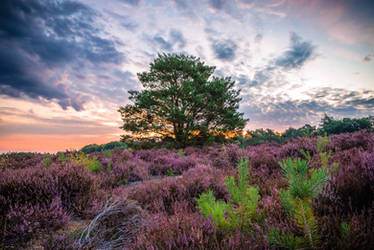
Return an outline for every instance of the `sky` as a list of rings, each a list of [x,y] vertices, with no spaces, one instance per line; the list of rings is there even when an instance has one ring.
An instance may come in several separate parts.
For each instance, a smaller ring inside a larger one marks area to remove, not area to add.
[[[129,103],[127,90],[142,90],[136,74],[147,70],[158,53],[182,53],[198,57],[207,64],[216,67],[215,76],[231,76],[236,82],[236,88],[241,89],[240,111],[249,119],[246,129],[269,128],[279,131],[306,124],[317,125],[325,113],[336,118],[374,116],[374,0],[235,0],[231,1],[217,0],[149,0],[65,0],[2,0],[0,11],[0,152],[19,151],[44,152],[54,152],[80,148],[85,145],[119,140],[121,121],[118,108]]]

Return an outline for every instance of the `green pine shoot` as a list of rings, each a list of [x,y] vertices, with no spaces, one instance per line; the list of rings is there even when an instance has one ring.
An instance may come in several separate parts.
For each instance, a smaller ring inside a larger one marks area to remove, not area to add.
[[[245,160],[241,159],[238,165],[238,179],[236,184],[235,178],[233,176],[225,178],[225,184],[228,189],[231,199],[227,203],[223,201],[216,201],[212,191],[209,190],[201,195],[197,200],[198,206],[203,216],[207,218],[212,217],[218,227],[234,230],[238,228],[242,230],[249,229],[251,221],[260,219],[261,213],[256,213],[260,197],[258,188],[252,186],[248,187],[249,178],[248,159]]]

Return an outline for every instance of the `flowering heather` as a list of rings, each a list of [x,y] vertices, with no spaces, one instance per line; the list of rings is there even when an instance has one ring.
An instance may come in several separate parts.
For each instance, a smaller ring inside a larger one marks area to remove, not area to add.
[[[323,160],[317,149],[317,139],[307,137],[291,140],[284,144],[263,144],[241,148],[236,145],[215,145],[203,147],[186,147],[183,151],[162,149],[138,150],[114,150],[90,153],[77,158],[76,152],[52,155],[24,154],[6,154],[1,157],[0,181],[0,248],[23,248],[33,238],[44,238],[43,245],[47,249],[77,249],[77,242],[69,237],[70,232],[61,235],[61,228],[66,231],[70,221],[77,217],[91,219],[99,214],[107,200],[113,197],[135,201],[147,214],[143,219],[141,229],[129,247],[135,249],[266,249],[276,248],[272,241],[283,240],[290,246],[304,236],[304,231],[295,222],[293,214],[285,211],[281,196],[289,186],[288,179],[283,176],[279,163],[289,158],[306,160],[311,171],[317,171],[324,164],[329,168],[329,178],[318,195],[310,200],[309,212],[313,214],[316,235],[320,236],[319,246],[323,249],[374,249],[374,183],[374,133],[366,132],[356,132],[330,136],[325,149],[329,153]],[[225,176],[238,177],[236,167],[241,158],[249,158],[249,186],[257,186],[259,195],[258,210],[263,216],[263,220],[246,221],[252,230],[224,231],[214,225],[209,218],[204,218],[199,212],[196,199],[207,190],[212,190],[215,198],[227,202],[231,199],[225,183]],[[101,166],[96,170],[88,166],[92,159],[97,159]]]
[[[218,197],[224,198],[227,193],[226,189],[224,186],[224,177],[221,171],[207,166],[199,166],[189,170],[183,174],[181,178],[169,177],[163,178],[163,179],[148,181],[134,187],[129,188],[127,196],[129,199],[138,201],[142,206],[142,207],[151,211],[152,212],[157,212],[157,210],[166,211],[170,213],[174,203],[180,201],[186,201],[191,209],[194,209],[196,205],[194,198],[199,196],[202,193],[208,189],[212,189]]]
[[[0,156],[0,169],[5,169],[5,168],[9,169],[9,168],[13,169],[17,169],[35,166],[39,164],[44,160],[44,156],[40,154],[28,153],[11,153],[7,154],[4,154]]]
[[[94,200],[103,195],[98,191],[95,177],[86,169],[80,166],[72,164],[65,164],[61,165],[54,163],[49,167],[38,166],[19,169],[5,169],[0,172],[0,216],[2,219],[0,232],[4,240],[15,239],[27,240],[29,235],[42,230],[56,229],[66,224],[69,219],[68,215],[73,214],[81,216],[87,215],[86,212],[97,213],[97,211],[92,211],[92,205],[94,205]]]

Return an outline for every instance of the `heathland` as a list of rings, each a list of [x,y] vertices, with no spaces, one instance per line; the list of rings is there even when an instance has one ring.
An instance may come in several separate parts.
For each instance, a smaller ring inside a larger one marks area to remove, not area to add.
[[[90,249],[126,248],[131,249],[276,249],[280,248],[361,249],[374,249],[374,132],[363,131],[327,136],[306,136],[279,143],[263,143],[253,146],[243,145],[243,139],[230,143],[178,149],[133,149],[124,144],[114,149],[88,153],[80,151],[51,154],[8,153],[1,156],[0,183],[0,228],[1,248]]]

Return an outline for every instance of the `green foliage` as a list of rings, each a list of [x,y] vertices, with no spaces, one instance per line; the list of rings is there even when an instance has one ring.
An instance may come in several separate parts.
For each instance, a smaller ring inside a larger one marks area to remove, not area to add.
[[[324,152],[329,142],[329,137],[328,139],[326,132],[325,135],[322,137],[319,136],[317,139],[317,152],[319,153]]]
[[[103,167],[96,156],[92,157],[90,157],[87,155],[83,153],[78,153],[71,156],[71,161],[82,165],[83,166],[89,169],[93,172],[97,172]]]
[[[329,166],[329,159],[332,158],[332,152],[330,149],[327,153],[326,148],[327,146],[330,141],[325,132],[325,135],[322,137],[318,137],[317,140],[317,152],[319,153],[321,162],[321,166],[323,169],[327,169]],[[336,162],[333,162],[332,168],[333,172],[337,173],[339,166],[340,165]]]
[[[94,152],[98,152],[102,151],[102,147],[100,145],[94,144],[90,144],[85,146],[84,146],[80,151],[86,154],[92,153]]]
[[[276,134],[273,130],[269,129],[257,129],[252,131],[248,130],[247,133],[246,138],[241,135],[235,138],[236,142],[239,146],[240,148],[244,148],[248,146],[253,146],[258,145],[262,143],[273,143],[271,142],[278,143],[282,143],[283,141],[283,137],[278,134]]]
[[[9,155],[7,154],[1,154],[0,157],[0,169],[4,169],[8,168]]]
[[[312,198],[316,197],[328,180],[329,176],[328,163],[324,156],[327,160],[328,154],[320,151],[324,150],[328,142],[326,138],[319,138],[318,150],[320,153],[322,162],[322,166],[318,169],[313,169],[308,167],[308,162],[311,158],[309,153],[303,152],[304,156],[309,160],[295,159],[289,158],[280,163],[283,174],[288,181],[289,184],[288,189],[280,191],[280,197],[284,210],[293,218],[297,225],[304,232],[304,238],[297,237],[292,234],[280,233],[279,229],[273,230],[269,233],[269,239],[271,243],[280,247],[293,249],[307,246],[313,248],[315,248],[319,243],[320,236],[319,235],[316,221],[314,216],[312,204]]]
[[[107,172],[110,172],[111,170],[111,159],[109,159],[107,165]]]
[[[174,176],[174,172],[173,169],[168,169],[166,173],[167,176]]]
[[[128,183],[128,179],[124,178],[125,179],[121,179],[119,182],[119,185],[125,185],[123,186],[128,185],[129,181]]]
[[[307,161],[298,158],[294,159],[289,158],[280,163],[280,165],[284,175],[287,179],[289,183],[289,187],[288,190],[292,196],[302,199],[317,196],[321,189],[327,181],[329,176],[329,173],[327,168],[312,169],[311,167],[309,170]]]
[[[305,125],[297,129],[291,127],[286,130],[282,135],[282,139],[285,140],[292,138],[304,137],[311,136],[315,135],[317,133],[317,129],[315,127],[308,124],[305,124]]]
[[[119,149],[123,149],[127,148],[127,147],[126,143],[118,141],[114,141],[104,144],[101,145],[102,150],[108,150]]]
[[[127,144],[123,142],[118,141],[114,141],[106,144],[96,145],[98,144],[92,144],[84,146],[80,151],[86,154],[89,154],[95,152],[99,152],[107,150],[119,149],[123,149],[127,148]]]
[[[109,150],[104,150],[106,151],[102,151],[103,156],[106,158],[111,158],[112,156],[112,152]]]
[[[310,152],[308,151],[303,150],[305,149],[300,149],[300,151],[304,157],[308,162],[311,161],[312,158]]]
[[[209,135],[206,139],[204,143],[203,142],[204,146],[212,146],[214,144],[215,140],[215,136],[213,135]]]
[[[338,134],[348,132],[352,132],[362,130],[364,129],[373,131],[374,127],[374,117],[358,118],[356,119],[344,118],[341,120],[335,120],[331,117],[326,115],[322,120],[319,128],[306,124],[299,128],[294,128],[290,127],[281,135],[276,133],[270,129],[258,129],[250,131],[247,131],[247,135],[245,137],[241,135],[235,138],[235,143],[239,145],[240,148],[244,148],[248,146],[253,146],[258,145],[262,143],[283,143],[288,140],[294,138],[304,137],[308,137],[320,135],[325,135],[326,136],[321,138],[327,141],[321,141],[321,149],[326,146],[325,142],[328,142],[326,138],[327,135]]]
[[[124,123],[122,129],[131,134],[151,136],[155,134],[162,138],[168,137],[173,138],[179,145],[184,146],[198,137],[207,139],[212,132],[238,131],[244,127],[247,120],[242,118],[243,114],[238,112],[241,91],[234,89],[235,82],[228,77],[224,78],[212,76],[215,68],[204,64],[200,59],[192,56],[169,54],[160,54],[150,65],[149,72],[138,73],[138,77],[143,87],[143,91],[129,91],[130,99],[135,103],[122,107],[118,110],[121,114]]]
[[[216,200],[213,194],[210,190],[202,194],[197,200],[198,206],[204,217],[208,218],[211,216],[218,227],[228,230],[233,230],[237,229],[244,230],[250,230],[250,225],[252,221],[257,221],[261,219],[261,213],[257,213],[258,202],[260,198],[258,187],[248,186],[249,179],[248,160],[239,159],[238,168],[238,179],[236,184],[235,179],[233,176],[225,178],[225,184],[232,199],[227,202]]]
[[[341,236],[344,241],[347,241],[348,240],[351,229],[351,227],[350,223],[344,222],[342,222],[341,225]]]
[[[228,206],[224,201],[216,200],[212,191],[208,189],[208,191],[200,195],[199,199],[197,199],[199,209],[203,216],[207,218],[211,217],[218,227],[224,228],[228,226],[228,224],[227,220],[225,216]]]
[[[179,157],[180,156],[184,156],[185,154],[183,150],[184,149],[180,149],[178,152]]]
[[[296,249],[303,248],[305,245],[305,241],[303,238],[293,235],[295,234],[282,232],[279,228],[272,228],[269,233],[268,236],[269,243],[277,246],[281,248],[290,249]]]
[[[351,132],[359,131],[364,129],[373,130],[373,117],[359,118],[344,118],[341,120],[336,120],[326,114],[325,115],[321,121],[319,134],[325,134],[329,135],[336,134]]]
[[[69,158],[62,152],[61,151],[58,155],[58,161],[61,162],[65,162],[69,160]]]
[[[51,159],[51,155],[50,154],[46,154],[44,160],[44,164],[46,167],[50,167],[52,162]]]
[[[86,159],[83,164],[83,165],[87,166],[88,164],[88,168],[93,172],[97,172],[102,168],[102,164],[98,161],[97,157],[92,157],[94,158],[86,158]]]

